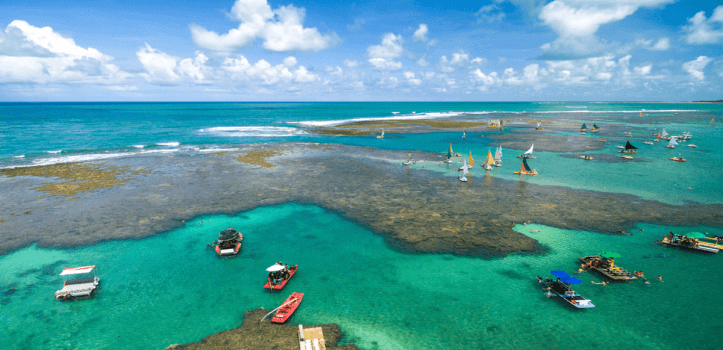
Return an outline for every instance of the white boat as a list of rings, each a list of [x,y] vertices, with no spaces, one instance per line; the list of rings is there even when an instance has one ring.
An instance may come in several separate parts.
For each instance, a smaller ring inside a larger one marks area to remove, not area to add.
[[[653,145],[655,143],[652,141],[644,141],[643,144],[649,145]]]
[[[663,129],[661,133],[661,138],[666,139],[668,139],[669,134],[667,133],[665,129]]]
[[[70,300],[75,298],[88,297],[92,295],[97,289],[99,287],[100,279],[97,275],[97,269],[95,265],[90,266],[74,267],[63,269],[59,276],[63,279],[63,287],[54,294],[56,299],[61,300]]]
[[[615,148],[621,149],[625,149],[625,146],[615,146]]]
[[[579,132],[579,135],[583,135],[587,134],[583,131]]]
[[[465,139],[466,137],[466,131],[463,131],[463,133],[462,138]]]
[[[697,145],[693,144],[688,144],[687,147],[693,148],[697,148]]]
[[[463,173],[464,174],[460,175],[459,180],[462,182],[466,182],[468,181],[466,177],[469,173],[468,168],[470,167],[466,164],[466,160],[462,168]]]
[[[493,165],[491,166],[501,167],[502,149],[501,144],[498,149],[496,151],[494,158],[494,163],[490,165]]]
[[[375,137],[378,139],[383,139],[384,137],[384,130],[382,130],[381,134]]]
[[[537,122],[536,128],[534,129],[539,130],[543,129],[541,126],[541,122]]]
[[[408,159],[402,163],[404,164],[402,165],[411,165],[412,163],[412,158],[411,153],[408,154]]]
[[[671,136],[669,143],[665,147],[670,149],[674,149],[676,145],[678,145],[677,141],[676,143],[676,138],[674,135],[672,138]]]
[[[517,157],[519,158],[537,158],[533,156],[532,157],[533,147],[534,149],[534,144],[532,144],[532,145],[529,150],[528,150],[521,155]]]

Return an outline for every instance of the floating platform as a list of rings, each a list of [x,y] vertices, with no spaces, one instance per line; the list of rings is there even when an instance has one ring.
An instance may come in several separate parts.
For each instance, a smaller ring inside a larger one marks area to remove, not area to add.
[[[304,329],[302,325],[299,325],[299,336],[300,350],[326,350],[326,346],[323,334],[321,327],[310,328]]]
[[[637,278],[631,274],[631,273],[616,266],[611,266],[608,260],[598,256],[587,256],[579,259],[583,264],[588,266],[593,265],[589,267],[590,271],[594,271],[611,280],[616,281],[627,281],[632,280]]]

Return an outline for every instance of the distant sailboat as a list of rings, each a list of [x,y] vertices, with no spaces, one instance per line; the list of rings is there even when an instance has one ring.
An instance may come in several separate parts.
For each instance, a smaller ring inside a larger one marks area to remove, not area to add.
[[[403,162],[403,165],[410,165],[412,162],[412,157],[410,152],[408,155],[408,157],[407,161]]]
[[[637,147],[634,146],[628,141],[625,146],[623,150],[620,151],[620,153],[637,153]]]
[[[526,161],[526,158],[522,158],[522,163],[521,170],[517,172],[514,172],[514,174],[525,175],[538,175],[538,173],[534,170],[530,168]]]
[[[471,153],[471,151],[470,151],[468,159],[468,162],[470,167],[476,164],[473,159]]]
[[[662,137],[661,133],[658,133],[655,139],[654,140],[655,142],[659,142],[659,141]]]
[[[710,124],[712,124],[713,123],[715,118],[712,118],[709,123]]]
[[[383,139],[384,137],[384,130],[382,130],[381,134],[375,137],[378,139]]]
[[[666,140],[670,139],[668,134],[664,128],[661,133],[661,137],[662,139],[666,139]]]
[[[533,143],[529,150],[523,153],[522,155],[518,156],[518,158],[528,158],[533,159],[537,157],[533,156],[532,157],[533,147],[534,149],[534,145]]]
[[[494,163],[490,164],[497,167],[501,167],[502,149],[501,144],[498,149],[496,151],[494,159]]]
[[[465,139],[466,139],[466,131],[463,131],[463,133],[462,138]]]
[[[674,135],[672,138],[671,136],[669,143],[665,147],[670,149],[674,149],[676,145],[678,145],[677,141],[676,143],[676,138]]]
[[[592,132],[595,132],[600,128],[595,124],[594,123],[591,129]]]
[[[466,163],[466,160],[462,168],[463,173],[460,175],[459,180],[463,182],[467,182],[466,174],[467,176],[469,173],[468,168],[469,168]]]
[[[490,149],[488,149],[488,153],[486,159],[486,160],[482,165],[482,167],[486,170],[492,170],[491,165],[494,164],[494,159],[491,153]]]
[[[585,123],[584,122],[579,130],[581,132],[583,132],[587,130],[587,127]]]
[[[543,128],[541,126],[541,122],[537,122],[537,125],[535,129],[538,130],[542,130]]]

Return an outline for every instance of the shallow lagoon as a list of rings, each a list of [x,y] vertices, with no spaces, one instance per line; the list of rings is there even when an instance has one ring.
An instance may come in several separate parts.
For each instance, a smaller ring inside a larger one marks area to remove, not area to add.
[[[581,348],[699,349],[718,347],[721,325],[715,321],[723,310],[719,298],[723,282],[718,276],[723,264],[719,255],[705,255],[658,246],[652,243],[671,229],[678,233],[698,231],[722,234],[723,230],[706,228],[670,228],[644,224],[631,236],[613,236],[558,229],[533,224],[516,226],[517,231],[532,236],[550,249],[542,256],[516,255],[490,260],[442,255],[403,254],[387,248],[381,237],[318,207],[291,203],[278,206],[258,208],[235,216],[205,216],[186,223],[186,227],[142,240],[115,241],[71,250],[49,250],[30,247],[0,258],[2,321],[6,330],[0,334],[0,342],[16,348],[98,348],[117,349],[164,348],[170,344],[197,341],[207,335],[240,325],[243,312],[258,307],[275,308],[293,291],[307,293],[292,323],[340,323],[347,343],[356,343],[361,349]],[[572,273],[577,267],[577,257],[607,250],[620,253],[619,265],[629,270],[644,270],[652,283],[648,286],[640,282],[602,286],[589,283],[600,279],[587,273],[578,275],[584,282],[576,289],[598,307],[588,310],[574,310],[553,299],[547,299],[534,277],[559,268]],[[102,288],[94,299],[70,302],[57,302],[51,294],[60,287],[57,275],[63,267],[97,264],[102,275]],[[230,226],[244,232],[245,242],[240,257],[221,260],[204,247],[216,238],[217,232]],[[278,260],[301,267],[284,291],[271,293],[261,288],[266,278],[265,268]],[[663,275],[663,284],[654,278]]]

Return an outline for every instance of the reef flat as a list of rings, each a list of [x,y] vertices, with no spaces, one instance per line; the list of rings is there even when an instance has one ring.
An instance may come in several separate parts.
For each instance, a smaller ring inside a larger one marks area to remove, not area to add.
[[[116,239],[143,238],[181,226],[183,221],[200,215],[221,213],[234,214],[257,207],[292,202],[317,205],[340,214],[384,236],[389,244],[403,251],[478,256],[500,256],[515,252],[535,253],[544,249],[533,239],[511,229],[511,223],[533,222],[555,227],[613,234],[620,230],[629,230],[639,222],[684,226],[703,225],[723,227],[723,205],[688,204],[670,205],[625,194],[606,193],[506,180],[488,176],[473,176],[473,180],[462,186],[456,178],[429,171],[400,166],[400,160],[406,159],[408,151],[384,151],[375,148],[332,144],[279,143],[240,146],[237,151],[189,156],[173,156],[151,155],[112,159],[81,165],[102,172],[124,170],[123,181],[78,192],[73,198],[43,190],[45,184],[63,180],[65,168],[28,167],[21,172],[5,172],[1,180],[4,186],[12,190],[0,193],[0,252],[4,254],[35,243],[42,247],[72,247]],[[441,161],[440,153],[412,152],[413,158],[435,166]]]
[[[260,308],[255,310],[249,310],[244,313],[243,322],[240,327],[221,332],[204,338],[200,342],[180,345],[171,345],[166,350],[215,350],[236,349],[261,350],[284,349],[297,349],[299,346],[297,325],[271,323],[268,318],[261,323],[261,318],[270,311]],[[326,325],[305,325],[304,328],[321,327],[327,350],[353,350],[358,348],[352,344],[337,346],[343,335],[337,324],[328,324]]]

